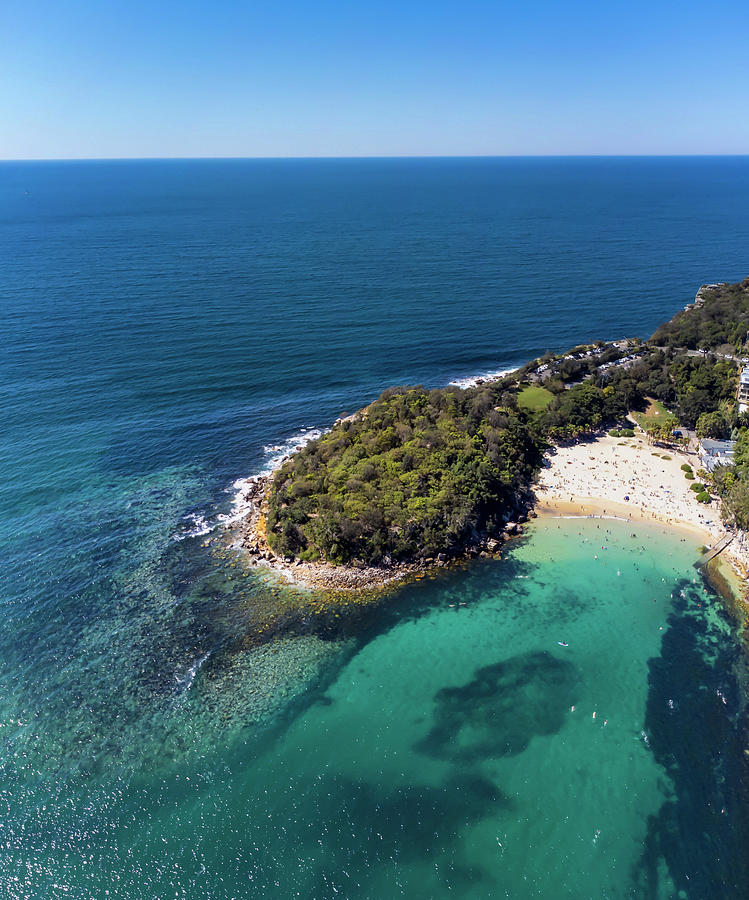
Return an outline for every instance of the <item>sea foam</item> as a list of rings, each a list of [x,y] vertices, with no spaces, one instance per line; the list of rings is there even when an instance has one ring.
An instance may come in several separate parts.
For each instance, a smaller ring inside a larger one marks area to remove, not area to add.
[[[328,429],[306,426],[279,444],[263,446],[264,461],[258,473],[235,480],[224,492],[232,495],[230,510],[226,513],[206,514],[191,512],[182,517],[179,531],[172,535],[172,540],[179,541],[189,538],[207,535],[220,526],[227,526],[244,519],[252,511],[252,503],[249,497],[249,488],[260,479],[272,474],[294,453],[325,433]]]
[[[449,382],[447,386],[455,386],[464,389],[472,388],[477,386],[482,383],[498,380],[503,377],[516,371],[515,367],[485,373],[477,375],[454,379]]]

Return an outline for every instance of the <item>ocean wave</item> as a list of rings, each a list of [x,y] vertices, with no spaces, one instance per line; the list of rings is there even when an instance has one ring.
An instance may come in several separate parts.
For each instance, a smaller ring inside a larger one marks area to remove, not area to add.
[[[516,371],[518,367],[513,367],[467,377],[453,379],[447,385],[466,389],[475,387],[482,383],[493,381],[501,378]]]
[[[226,492],[233,494],[231,509],[229,513],[219,515],[217,524],[228,525],[243,519],[249,514],[252,508],[252,502],[250,498],[251,488],[260,478],[266,477],[275,471],[295,452],[300,450],[309,443],[323,435],[328,429],[321,429],[310,426],[306,426],[282,443],[264,446],[265,464],[257,474],[236,480]]]
[[[211,532],[215,527],[215,523],[213,523],[203,515],[199,513],[188,513],[180,520],[180,530],[171,536],[173,541],[181,541],[189,538],[202,536]]]
[[[329,430],[308,426],[304,426],[301,431],[291,436],[284,443],[266,446],[263,448],[266,458],[266,464],[259,474],[268,475],[280,467],[287,458],[293,453],[300,450],[310,442],[320,437]]]
[[[273,473],[295,452],[300,450],[310,442],[326,433],[327,429],[306,426],[281,443],[263,447],[264,461],[260,470],[255,474],[237,479],[224,492],[233,495],[229,512],[210,515],[192,512],[185,515],[180,522],[179,530],[172,536],[172,540],[181,541],[188,538],[204,536],[221,526],[225,527],[246,518],[253,508],[252,495],[252,487],[261,479]]]

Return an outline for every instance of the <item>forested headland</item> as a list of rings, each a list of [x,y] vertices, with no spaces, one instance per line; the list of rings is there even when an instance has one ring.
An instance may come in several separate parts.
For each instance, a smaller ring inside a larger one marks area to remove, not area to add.
[[[376,565],[447,558],[490,543],[513,518],[522,517],[530,505],[532,481],[550,444],[582,439],[607,427],[626,437],[633,424],[626,417],[658,402],[667,412],[656,424],[644,422],[653,439],[666,443],[678,441],[691,428],[700,436],[736,439],[736,466],[718,469],[708,486],[722,499],[726,520],[740,527],[749,527],[749,416],[738,414],[736,392],[741,359],[749,354],[749,279],[737,284],[713,286],[645,341],[635,339],[582,345],[562,354],[549,353],[505,377],[467,390],[452,386],[431,390],[420,387],[391,388],[357,414],[338,421],[331,430],[290,457],[273,476],[264,504],[264,534],[273,553],[288,559]]]

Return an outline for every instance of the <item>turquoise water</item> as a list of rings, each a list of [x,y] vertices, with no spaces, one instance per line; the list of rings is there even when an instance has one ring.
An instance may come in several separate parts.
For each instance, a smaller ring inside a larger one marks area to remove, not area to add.
[[[129,716],[110,692],[113,674],[105,671],[55,721],[3,705],[3,817],[7,851],[0,864],[8,896],[240,897],[244,896],[461,897],[742,897],[748,888],[745,849],[749,823],[738,686],[746,671],[730,624],[712,594],[693,579],[694,548],[675,535],[611,520],[540,520],[505,560],[488,561],[406,588],[351,636],[285,639],[259,652],[233,652],[221,667],[202,666],[191,683],[165,693],[156,687]],[[271,715],[264,715],[255,695],[274,685]]]
[[[218,552],[218,517],[231,513],[234,480],[265,468],[278,453],[394,383],[438,383],[503,368],[590,338],[649,333],[709,280],[743,278],[749,269],[749,160],[739,159],[269,161],[0,164],[0,396],[4,416],[0,437],[0,845],[0,892],[10,897],[334,896],[557,896],[743,897],[747,895],[742,666],[733,632],[701,585],[692,585],[692,548],[658,535],[642,546],[620,534],[595,562],[577,541],[582,524],[531,539],[510,562],[488,562],[407,588],[381,613],[357,622],[294,619],[285,638],[260,647],[247,645],[263,609],[280,601],[273,585],[244,575]],[[685,597],[666,609],[676,578],[685,578]]]

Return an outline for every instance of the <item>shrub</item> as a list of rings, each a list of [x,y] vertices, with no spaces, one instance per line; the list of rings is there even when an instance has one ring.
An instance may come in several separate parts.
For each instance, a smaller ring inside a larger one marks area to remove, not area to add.
[[[608,434],[613,437],[617,437],[617,438],[622,436],[621,429],[615,429],[617,428],[609,430]]]
[[[682,471],[687,472],[692,472],[693,470],[691,466],[687,463],[683,463],[680,467]]]
[[[690,470],[691,471],[685,472],[685,478],[688,480],[692,480],[696,479],[694,473]]]
[[[704,492],[706,490],[706,486],[702,483],[696,482],[690,485],[690,489],[696,493]]]
[[[619,435],[621,437],[630,437],[630,438],[635,436],[635,431],[631,428],[622,428]]]
[[[667,454],[664,454],[660,457],[664,460],[668,461],[672,460],[672,457],[671,456]]]
[[[697,501],[707,504],[711,502],[711,498],[710,494],[705,491],[701,491],[703,492],[698,493],[696,497]]]

